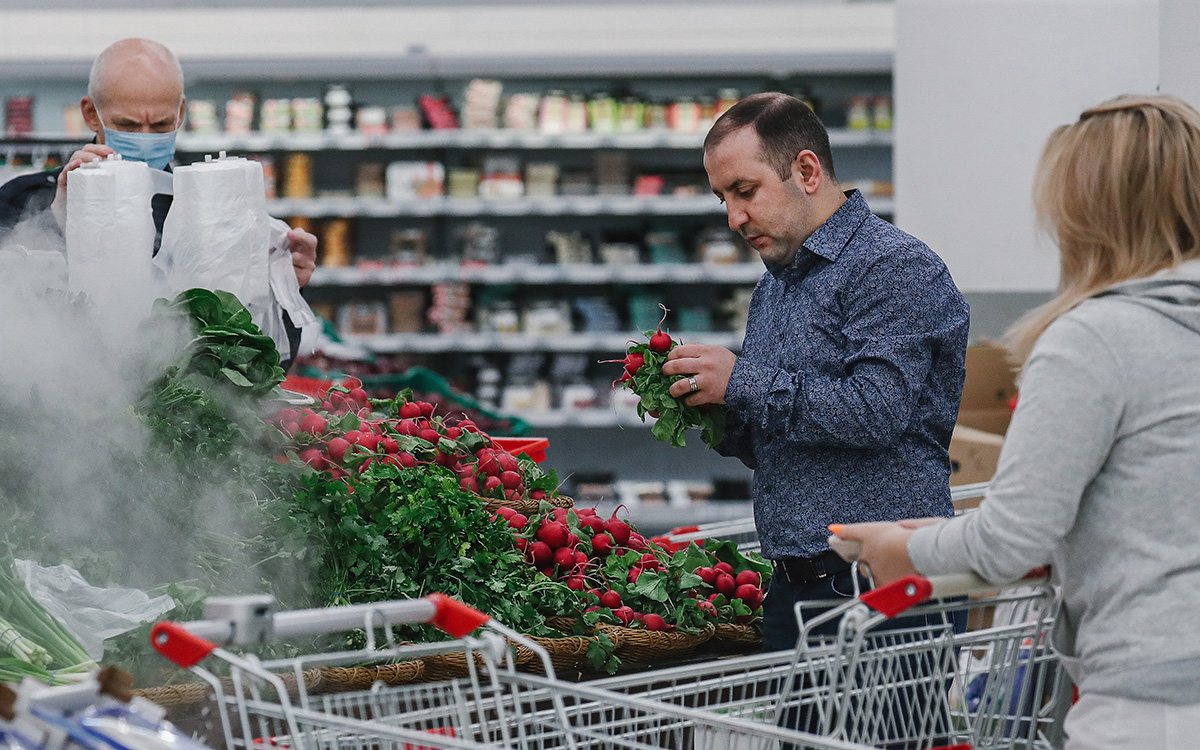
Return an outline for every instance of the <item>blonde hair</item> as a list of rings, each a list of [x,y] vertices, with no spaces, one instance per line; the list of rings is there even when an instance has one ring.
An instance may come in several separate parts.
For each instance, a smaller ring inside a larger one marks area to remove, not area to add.
[[[1060,282],[1055,298],[1023,315],[1006,333],[1005,343],[1015,364],[1023,364],[1037,339],[1055,320],[1081,303],[1123,281],[1148,276],[1200,254],[1200,113],[1181,100],[1169,95],[1122,96],[1084,111],[1077,122],[1057,128],[1046,143],[1035,177],[1034,200],[1040,225],[1058,245],[1060,256]]]

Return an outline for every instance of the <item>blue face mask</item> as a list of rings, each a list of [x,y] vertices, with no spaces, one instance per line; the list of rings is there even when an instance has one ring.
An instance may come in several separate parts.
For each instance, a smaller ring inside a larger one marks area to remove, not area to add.
[[[118,131],[105,127],[101,121],[105,137],[105,143],[119,153],[123,159],[144,162],[149,166],[156,169],[164,169],[174,156],[177,130],[163,133],[149,133]]]

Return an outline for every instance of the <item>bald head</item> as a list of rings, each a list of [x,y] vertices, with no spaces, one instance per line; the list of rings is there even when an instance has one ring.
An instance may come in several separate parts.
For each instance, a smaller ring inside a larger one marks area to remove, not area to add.
[[[176,100],[181,100],[183,95],[183,77],[181,67],[172,52],[161,44],[148,39],[131,38],[117,41],[101,52],[93,64],[88,80],[88,96],[101,108],[114,94],[114,87],[125,81],[139,82],[177,92]]]

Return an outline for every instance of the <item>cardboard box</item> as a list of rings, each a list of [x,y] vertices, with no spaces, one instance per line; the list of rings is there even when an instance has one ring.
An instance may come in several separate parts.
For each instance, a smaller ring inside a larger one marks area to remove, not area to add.
[[[966,355],[966,375],[958,419],[959,425],[1002,436],[1006,431],[1011,417],[1010,400],[1017,394],[1016,373],[1008,363],[1004,349],[990,344],[981,344],[968,347]]]
[[[1003,436],[964,426],[959,425],[955,427],[949,449],[951,467],[950,486],[956,486],[989,481],[995,472],[1001,448],[1004,441]],[[978,498],[963,501],[965,507],[975,507],[978,503]]]

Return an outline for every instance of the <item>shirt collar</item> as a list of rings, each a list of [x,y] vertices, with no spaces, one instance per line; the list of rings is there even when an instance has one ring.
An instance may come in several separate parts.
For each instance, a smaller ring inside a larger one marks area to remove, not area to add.
[[[862,223],[871,213],[859,190],[845,191],[846,201],[803,243],[802,248],[812,254],[834,262]],[[774,266],[768,264],[768,268],[775,276],[780,277],[791,270],[798,270],[811,261],[807,253],[798,252],[790,267]]]

